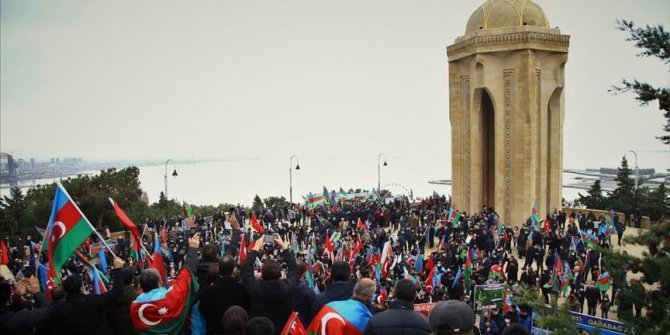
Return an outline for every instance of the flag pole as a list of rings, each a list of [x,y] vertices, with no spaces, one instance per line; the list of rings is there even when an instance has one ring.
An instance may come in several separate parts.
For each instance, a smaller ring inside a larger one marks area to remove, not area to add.
[[[96,229],[92,225],[88,219],[83,213],[77,205],[73,206],[76,208],[79,214],[83,217],[85,221],[95,233],[101,241],[109,251],[115,258],[119,258],[118,257],[113,251]],[[76,204],[73,200],[69,194],[60,182],[61,181],[56,181],[57,187],[59,187],[64,193],[67,197],[72,203]]]

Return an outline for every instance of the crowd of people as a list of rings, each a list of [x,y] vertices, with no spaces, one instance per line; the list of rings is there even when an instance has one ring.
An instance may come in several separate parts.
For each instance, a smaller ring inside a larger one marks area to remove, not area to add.
[[[610,306],[616,304],[619,312],[640,313],[644,306],[617,295],[601,265],[601,254],[592,246],[611,247],[614,233],[620,241],[626,227],[613,216],[601,219],[557,211],[539,219],[534,210],[527,222],[505,225],[491,207],[470,215],[452,208],[450,198],[435,196],[411,203],[407,197],[388,201],[351,201],[310,208],[303,206],[251,210],[238,207],[218,213],[200,213],[195,217],[143,222],[139,247],[128,230],[119,236],[103,232],[104,243],[93,235],[62,268],[59,281],[44,276],[40,270],[48,261],[39,238],[8,239],[0,251],[14,281],[0,281],[0,334],[300,334],[294,328],[314,329],[320,334],[530,334],[532,319],[531,307],[505,299],[501,306],[483,306],[475,298],[476,286],[504,283],[509,288],[539,288],[546,302],[565,295],[573,311],[595,315],[599,305],[602,317],[607,318]],[[415,304],[432,304],[427,317],[414,311]],[[629,289],[638,289],[639,282],[632,281]]]

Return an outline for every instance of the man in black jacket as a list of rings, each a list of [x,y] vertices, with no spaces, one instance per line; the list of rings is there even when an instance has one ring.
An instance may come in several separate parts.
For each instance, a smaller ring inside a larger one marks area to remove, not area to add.
[[[350,281],[350,275],[351,271],[347,262],[342,261],[338,261],[333,264],[331,271],[331,277],[332,283],[328,286],[324,292],[317,294],[311,309],[312,312],[309,318],[310,323],[313,316],[326,304],[333,301],[341,301],[349,299],[352,295],[355,284]]]
[[[19,335],[26,334],[31,334],[34,327],[50,317],[52,311],[43,293],[40,292],[40,285],[35,277],[23,280],[15,285],[15,294],[21,296],[27,292],[33,295],[35,302],[35,307],[32,311],[27,309],[10,305],[11,290],[11,286],[8,282],[0,281],[0,334],[15,334]]]
[[[66,301],[63,303],[53,307],[53,317],[58,321],[53,323],[56,329],[62,334],[83,334],[81,335],[113,334],[106,313],[105,308],[123,295],[125,278],[126,273],[120,270],[123,265],[123,261],[116,257],[113,264],[114,270],[112,274],[114,281],[113,289],[101,295],[87,295],[82,293],[82,280],[80,275],[73,275],[65,280],[63,285],[67,294]]]
[[[106,311],[109,319],[109,323],[115,335],[134,335],[138,334],[136,330],[133,327],[129,312],[131,304],[139,294],[133,285],[133,272],[129,269],[123,269],[124,275],[123,290],[123,294],[106,308]]]
[[[261,279],[256,279],[254,272],[254,265],[264,245],[264,235],[257,240],[252,251],[248,253],[246,261],[243,265],[241,275],[243,283],[251,298],[251,306],[249,312],[249,317],[266,316],[275,324],[275,333],[279,334],[291,313],[293,308],[293,299],[299,280],[299,273],[294,255],[288,249],[288,245],[276,234],[273,239],[280,251],[280,255],[287,264],[288,268],[286,280],[281,280],[281,263],[270,259],[266,260],[261,268]]]
[[[219,260],[219,279],[215,286],[207,286],[202,289],[200,295],[200,310],[206,321],[207,329],[207,334],[220,334],[224,333],[223,325],[221,321],[222,316],[229,307],[236,305],[248,311],[250,306],[250,298],[245,287],[242,284],[234,275],[234,270],[236,266],[234,257],[226,255]]]
[[[366,335],[392,335],[396,334],[411,335],[427,335],[431,333],[430,325],[427,318],[414,310],[414,301],[416,297],[416,288],[410,279],[402,279],[396,283],[394,290],[395,301],[390,302],[388,310],[373,316],[368,323],[364,333]]]

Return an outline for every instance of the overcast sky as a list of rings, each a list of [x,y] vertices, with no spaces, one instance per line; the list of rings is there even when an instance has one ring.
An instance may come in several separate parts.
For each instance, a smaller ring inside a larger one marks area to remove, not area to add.
[[[180,159],[223,157],[287,157],[294,153],[301,157],[367,155],[385,152],[397,156],[449,156],[451,139],[449,120],[446,46],[463,34],[467,20],[483,0],[251,1],[1,1],[0,44],[0,149],[21,158],[80,156],[87,158]],[[669,167],[670,150],[654,138],[661,134],[662,115],[656,103],[640,108],[631,95],[613,96],[606,90],[621,79],[635,77],[655,84],[670,85],[670,68],[655,59],[640,59],[625,33],[613,29],[616,18],[630,19],[640,24],[661,24],[670,29],[670,2],[666,0],[537,0],[553,25],[572,37],[566,72],[564,167],[617,166],[624,151],[639,150],[640,166]]]

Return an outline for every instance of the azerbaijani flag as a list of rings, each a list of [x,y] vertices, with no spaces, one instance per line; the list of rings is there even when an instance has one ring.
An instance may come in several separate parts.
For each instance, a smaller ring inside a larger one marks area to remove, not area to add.
[[[580,236],[587,246],[592,246],[590,247],[598,246],[599,238],[594,235],[582,230],[580,230]]]
[[[94,231],[93,227],[74,202],[61,184],[57,181],[56,188],[51,214],[47,228],[46,239],[48,239],[49,275],[52,278],[60,279],[60,271],[63,265],[74,252]]]
[[[185,201],[183,201],[183,207],[184,215],[186,218],[190,218],[193,214],[193,211],[192,206]]]
[[[502,266],[499,264],[495,264],[490,268],[489,277],[487,278],[492,279],[505,279],[504,274]]]
[[[610,275],[608,271],[604,271],[599,277],[595,287],[604,292],[608,290],[611,286],[611,279]]]
[[[163,284],[167,285],[167,276],[165,267],[161,251],[159,234],[157,230],[154,234],[154,252],[152,256],[152,260],[150,262],[149,268],[155,268],[159,273],[163,282]]]
[[[140,334],[179,334],[183,328],[191,307],[198,291],[198,284],[197,279],[186,267],[180,271],[180,273],[169,288],[161,287],[141,294],[130,304],[130,315],[133,326]]]
[[[449,210],[449,220],[453,221],[452,222],[452,228],[456,228],[461,218],[460,212],[456,211],[452,206]]]
[[[362,335],[368,322],[372,315],[368,308],[361,303],[350,299],[343,301],[335,301],[327,304],[317,313],[306,330],[308,335]]]
[[[94,290],[95,295],[100,295],[106,293],[107,289],[97,269],[98,268],[93,268],[93,270],[89,270],[88,275],[92,282]]]

